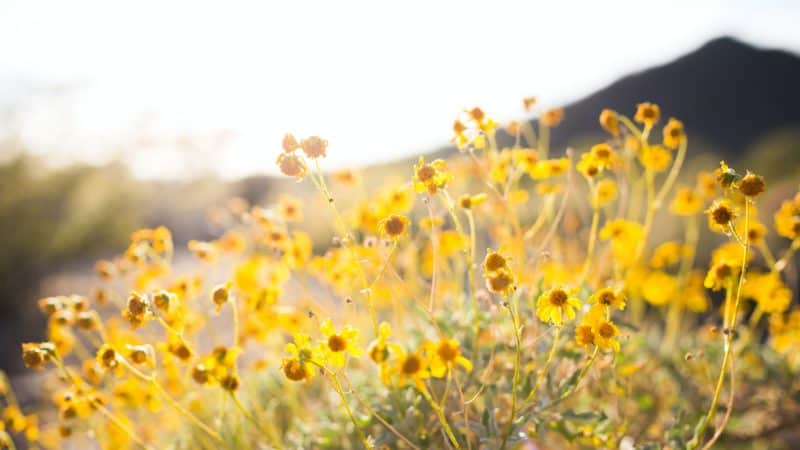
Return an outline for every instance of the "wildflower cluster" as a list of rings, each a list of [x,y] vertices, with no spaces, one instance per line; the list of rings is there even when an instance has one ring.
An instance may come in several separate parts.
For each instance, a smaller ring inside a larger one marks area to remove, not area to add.
[[[789,280],[800,241],[800,193],[771,211],[774,224],[761,221],[762,199],[771,194],[763,177],[727,166],[689,178],[679,175],[687,157],[688,136],[680,119],[665,120],[658,104],[639,103],[630,117],[607,108],[598,114],[600,139],[582,148],[552,149],[550,135],[568,116],[563,108],[540,108],[535,98],[525,98],[523,109],[539,119],[500,124],[479,107],[465,110],[453,125],[456,156],[404,165],[397,180],[349,170],[328,174],[319,167],[329,143],[316,135],[299,140],[287,133],[276,163],[283,175],[314,184],[314,197],[295,197],[284,191],[269,205],[252,205],[238,198],[213,213],[219,238],[176,245],[166,227],[135,231],[122,255],[95,264],[99,283],[83,295],[48,297],[38,303],[48,320],[46,342],[21,344],[24,364],[45,374],[41,389],[54,407],[24,416],[6,379],[0,378],[4,423],[0,431],[0,448],[23,439],[43,449],[85,445],[89,437],[103,448],[633,448],[708,448],[727,439],[774,438],[774,422],[748,423],[749,417],[800,411],[792,378],[800,371],[800,315]],[[329,224],[327,236],[314,238],[306,225]],[[766,374],[784,374],[765,384]],[[765,238],[772,229],[781,240]]]

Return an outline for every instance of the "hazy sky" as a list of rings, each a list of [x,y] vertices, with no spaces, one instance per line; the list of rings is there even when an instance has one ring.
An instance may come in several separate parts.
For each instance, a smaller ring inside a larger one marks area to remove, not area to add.
[[[451,122],[462,108],[479,105],[501,120],[521,116],[520,98],[535,94],[544,105],[557,105],[583,96],[629,72],[667,61],[725,33],[761,46],[786,48],[800,52],[800,8],[796,2],[765,1],[659,2],[656,10],[639,1],[622,2],[380,1],[259,2],[97,1],[38,1],[0,2],[0,107],[14,106],[26,145],[57,164],[77,160],[104,162],[122,151],[137,174],[150,177],[182,175],[209,167],[228,178],[254,173],[272,173],[283,133],[318,134],[330,140],[328,167],[367,163],[423,152],[449,139]],[[172,142],[184,135],[201,137],[191,151],[177,152]],[[145,130],[153,139],[140,139],[135,149],[129,144]]]

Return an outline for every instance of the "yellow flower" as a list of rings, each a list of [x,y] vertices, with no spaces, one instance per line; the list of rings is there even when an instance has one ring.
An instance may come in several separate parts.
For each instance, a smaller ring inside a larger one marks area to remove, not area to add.
[[[435,195],[438,191],[446,186],[448,182],[452,179],[452,175],[447,170],[447,165],[444,160],[438,159],[429,164],[425,163],[424,157],[420,157],[417,165],[414,166],[414,176],[413,178],[415,191],[419,193],[423,192],[427,192],[431,195]]]
[[[528,172],[533,169],[533,168],[538,161],[538,154],[536,150],[531,148],[516,148],[511,151],[511,157],[513,165],[519,170],[523,172]]]
[[[398,186],[394,186],[386,190],[379,195],[377,201],[377,209],[380,216],[387,216],[393,214],[406,214],[411,211],[414,205],[414,196],[412,187],[409,183]]]
[[[594,345],[595,337],[594,332],[591,325],[585,324],[581,324],[576,327],[575,332],[575,338],[578,345],[585,348]]]
[[[591,153],[583,153],[580,160],[576,166],[576,169],[587,178],[592,178],[598,175],[602,172],[602,168],[599,163],[598,160],[593,157]]]
[[[299,198],[287,195],[281,195],[279,198],[276,209],[279,216],[287,222],[299,222],[303,220],[302,204]]]
[[[650,262],[651,267],[655,269],[662,269],[678,263],[683,255],[685,254],[686,250],[682,244],[674,241],[669,241],[661,244],[654,250]]]
[[[616,219],[607,222],[600,231],[599,236],[601,240],[611,240],[612,248],[614,256],[618,263],[625,265],[632,263],[636,248],[643,236],[643,227],[639,223],[622,219]]]
[[[598,208],[603,207],[616,199],[618,193],[617,182],[610,178],[605,178],[596,183],[593,199],[593,207]]]
[[[741,177],[737,172],[726,164],[725,161],[720,161],[720,167],[715,170],[715,174],[716,180],[720,187],[727,189],[734,185]]]
[[[670,211],[674,214],[682,216],[691,216],[699,212],[702,207],[703,202],[701,197],[690,187],[680,186],[677,191],[674,199],[670,206]]]
[[[724,199],[715,201],[705,212],[708,216],[709,222],[709,228],[713,231],[727,234],[729,225],[734,218],[738,215],[736,211],[728,200]]]
[[[439,235],[439,245],[438,249],[441,255],[446,258],[452,257],[467,249],[469,244],[469,238],[465,235],[454,230],[444,230]]]
[[[300,147],[294,135],[290,133],[285,133],[282,143],[282,148],[285,153],[290,153],[296,150],[296,149]]]
[[[522,100],[525,111],[530,112],[536,103],[537,100],[536,97],[530,96],[526,97]]]
[[[228,283],[219,285],[215,287],[212,291],[211,296],[212,301],[216,306],[216,313],[218,314],[223,306],[230,300],[231,296],[230,289],[233,283],[229,282]]]
[[[276,161],[276,163],[283,174],[300,180],[305,176],[307,169],[305,162],[299,157],[293,153],[281,153]]]
[[[464,209],[472,209],[486,201],[487,197],[486,193],[480,193],[471,196],[467,194],[462,195],[459,199],[459,206]]]
[[[320,329],[326,339],[322,347],[325,352],[325,358],[333,367],[344,367],[346,360],[346,355],[349,354],[354,357],[361,357],[362,351],[358,346],[358,330],[349,325],[344,326],[341,330],[337,332],[330,319],[326,319],[321,325]]]
[[[770,273],[748,272],[743,289],[743,295],[747,298],[751,298],[755,300],[760,310],[765,313],[772,314],[777,314],[785,312],[790,306],[792,299],[792,291],[786,286],[778,273]]]
[[[383,383],[387,385],[391,384],[392,369],[389,364],[389,360],[393,356],[404,354],[402,348],[395,344],[387,341],[391,336],[391,326],[386,322],[381,322],[378,329],[378,336],[367,346],[367,353],[371,360],[379,365],[379,374]]]
[[[739,191],[747,197],[755,197],[764,192],[766,186],[763,177],[748,172],[745,176],[741,178],[738,184]]]
[[[646,125],[651,127],[660,120],[660,109],[658,105],[648,102],[638,103],[634,119],[637,122],[642,123]]]
[[[507,259],[498,252],[496,252],[491,249],[487,249],[487,254],[484,260],[484,270],[487,272],[493,272],[504,269],[507,269]]]
[[[672,158],[669,152],[662,147],[657,145],[645,147],[639,155],[639,159],[643,166],[657,173],[666,170],[670,165]]]
[[[726,260],[721,260],[723,261],[714,262],[708,271],[704,281],[704,287],[716,291],[729,288],[729,283],[738,272],[739,268],[738,264],[732,261]]]
[[[599,117],[599,122],[602,127],[609,133],[616,138],[619,134],[618,122],[615,111],[608,109],[604,109],[601,113]]]
[[[685,137],[685,133],[682,122],[671,117],[666,125],[665,125],[662,133],[664,146],[670,149],[675,149]]]
[[[663,305],[672,300],[677,300],[675,297],[678,291],[678,284],[675,277],[661,271],[652,271],[643,279],[641,289],[643,297],[650,303],[657,306]]]
[[[294,343],[286,343],[285,352],[290,354],[290,358],[283,358],[281,365],[281,370],[288,379],[294,381],[309,381],[314,375],[316,370],[316,366],[322,364],[322,351],[317,347],[312,347],[310,335],[299,333],[294,335]]]
[[[423,380],[430,377],[430,372],[427,359],[423,357],[421,349],[411,353],[407,353],[401,348],[394,368],[392,372],[398,376],[398,387],[404,386],[410,382],[416,386],[420,391],[427,390]]]
[[[556,159],[551,159],[538,161],[528,175],[533,179],[538,180],[559,176],[564,174],[569,170],[570,162],[568,158],[560,158]]]
[[[563,325],[563,317],[565,316],[570,320],[575,318],[575,309],[580,309],[581,305],[581,301],[576,297],[571,297],[564,289],[558,288],[554,288],[543,293],[538,297],[537,306],[537,317],[544,322],[549,322],[557,326]]]
[[[624,310],[626,305],[626,297],[620,290],[607,287],[599,290],[589,297],[588,302],[593,305],[600,305],[606,308],[615,308],[620,310]]]
[[[22,343],[22,358],[26,367],[35,369],[36,370],[42,370],[45,366],[46,362],[54,356],[56,350],[54,344],[47,342],[42,343]]]
[[[487,289],[494,293],[506,295],[514,288],[514,277],[510,270],[506,269],[500,269],[500,270],[485,273]]]
[[[564,108],[554,108],[544,112],[541,116],[540,120],[542,124],[548,127],[556,127],[563,121],[564,115]]]
[[[103,344],[98,350],[96,354],[96,359],[99,364],[104,368],[108,370],[116,368],[119,364],[118,355],[116,351],[108,344]]]
[[[151,312],[148,298],[134,291],[132,291],[128,298],[125,311],[123,310],[122,314],[134,329],[140,326],[146,321],[152,318],[152,312]]]
[[[361,181],[361,176],[356,171],[346,169],[344,170],[337,171],[332,174],[332,178],[335,182],[344,186],[350,187],[358,185]]]
[[[188,249],[200,260],[207,263],[212,263],[217,260],[219,252],[215,244],[210,242],[206,242],[194,240],[190,240],[187,245]]]
[[[611,146],[605,143],[601,143],[593,146],[590,151],[591,156],[602,170],[611,168],[617,161],[617,156]]]
[[[325,140],[317,136],[311,136],[300,141],[300,146],[305,154],[310,158],[314,159],[320,157],[325,157],[328,144],[327,140]]]
[[[442,338],[437,343],[429,342],[424,344],[427,353],[431,355],[429,368],[432,376],[439,378],[444,377],[447,371],[453,369],[456,365],[460,365],[468,372],[472,370],[472,363],[461,354],[459,342],[456,339]]]
[[[800,193],[797,193],[793,199],[784,201],[781,205],[779,209],[774,215],[774,220],[777,233],[782,236],[789,239],[794,240],[800,237]]]
[[[616,352],[620,352],[620,345],[616,338],[620,333],[618,327],[609,320],[607,320],[605,315],[600,311],[591,311],[583,317],[584,324],[590,326],[592,331],[594,345],[602,349],[611,349]]]
[[[396,240],[405,235],[409,225],[409,221],[405,216],[394,214],[386,218],[381,222],[379,227],[382,235],[392,240]]]

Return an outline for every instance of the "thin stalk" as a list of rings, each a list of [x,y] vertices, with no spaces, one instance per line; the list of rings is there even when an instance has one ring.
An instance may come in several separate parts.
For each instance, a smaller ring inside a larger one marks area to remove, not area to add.
[[[508,304],[508,308],[512,321],[515,343],[515,349],[514,370],[512,384],[512,400],[508,428],[503,438],[500,448],[501,450],[505,448],[508,439],[513,429],[516,414],[517,400],[517,393],[519,382],[519,374],[521,362],[521,339],[516,310],[512,304]]]
[[[688,147],[688,139],[685,137],[681,139],[676,157],[668,176],[655,198],[655,202],[656,208],[658,208],[670,190],[676,180],[685,159],[687,147]]]
[[[420,386],[418,390],[422,393],[423,397],[427,400],[431,407],[436,413],[446,435],[452,444],[457,449],[461,449],[460,445],[447,421],[446,417],[443,410],[433,398],[424,386]]]
[[[412,442],[384,419],[359,395],[350,382],[347,376],[343,373],[343,380],[347,383],[349,392],[351,392],[361,405],[377,420],[396,436],[407,444],[411,449],[419,450],[419,447]],[[394,392],[392,389],[392,395]]]
[[[329,374],[335,390],[339,395],[348,416],[353,424],[362,443],[366,449],[371,449],[372,447],[357,422],[350,408],[348,401],[338,380],[338,376],[334,372],[330,372]]]
[[[474,323],[474,340],[477,345],[477,338],[480,333],[480,310],[477,298],[477,290],[474,273],[475,269],[476,241],[476,230],[474,218],[471,210],[465,210],[468,220],[470,245],[469,249],[468,264],[468,282],[470,290],[470,295],[473,307]]]
[[[555,334],[553,338],[553,342],[546,361],[542,370],[538,376],[531,391],[525,401],[527,403],[531,401],[535,395],[539,385],[543,382],[544,378],[549,370],[551,364],[555,355],[561,331],[561,327],[557,325]]]
[[[576,391],[582,381],[586,376],[594,363],[599,353],[600,347],[596,346],[588,362],[583,368],[580,373],[575,383],[572,388],[567,391],[560,397],[558,401],[561,401]]]
[[[578,282],[576,287],[580,288],[588,276],[590,270],[592,258],[593,258],[596,245],[597,234],[597,230],[599,222],[599,208],[595,207],[593,209],[593,213],[587,250],[586,259]]]

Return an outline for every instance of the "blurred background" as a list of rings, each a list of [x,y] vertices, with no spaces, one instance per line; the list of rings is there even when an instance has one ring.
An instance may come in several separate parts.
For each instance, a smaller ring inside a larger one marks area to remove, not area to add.
[[[278,176],[275,164],[284,132],[321,135],[330,141],[325,169],[359,168],[372,184],[389,170],[411,177],[411,162],[420,154],[450,154],[451,123],[463,108],[479,105],[499,121],[537,119],[522,112],[521,98],[535,94],[543,108],[565,106],[565,122],[552,132],[554,148],[583,147],[604,138],[596,118],[604,107],[631,114],[639,101],[660,103],[663,115],[681,118],[688,132],[693,164],[712,168],[721,157],[765,175],[782,198],[797,189],[800,174],[800,3],[776,1],[667,2],[652,10],[637,2],[344,2],[208,2],[0,1],[0,369],[20,371],[19,342],[42,339],[43,321],[34,304],[39,297],[52,294],[86,294],[92,281],[94,260],[123,251],[131,231],[144,226],[167,225],[181,249],[188,240],[215,237],[207,212],[238,196],[256,205],[274,198],[282,191],[303,192],[308,187]]]

